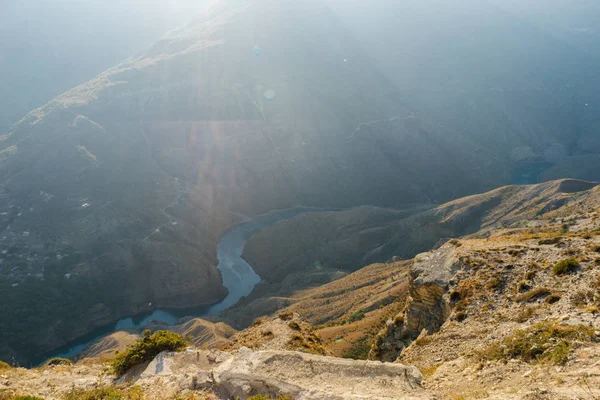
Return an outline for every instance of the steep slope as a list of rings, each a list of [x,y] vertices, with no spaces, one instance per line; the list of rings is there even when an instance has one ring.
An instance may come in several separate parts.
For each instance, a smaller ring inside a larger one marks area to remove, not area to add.
[[[417,257],[411,269],[410,297],[403,312],[389,321],[372,348],[371,357],[385,360],[394,359],[418,366],[425,375],[424,386],[446,397],[481,398],[531,398],[542,391],[547,399],[580,398],[597,397],[598,377],[595,372],[600,355],[600,326],[597,315],[600,298],[599,285],[600,243],[597,206],[578,213],[566,213],[573,224],[569,233],[496,235],[487,239],[465,239]],[[570,260],[571,270],[557,267],[565,264],[565,260]],[[469,376],[470,385],[459,383],[463,376]],[[536,222],[551,225],[550,219]]]

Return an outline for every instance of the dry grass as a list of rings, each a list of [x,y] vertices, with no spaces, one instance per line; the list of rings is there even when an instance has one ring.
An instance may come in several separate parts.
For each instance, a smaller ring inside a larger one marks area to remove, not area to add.
[[[524,293],[519,295],[515,298],[517,302],[532,302],[545,297],[551,294],[550,290],[544,287],[540,287],[528,291]]]
[[[548,320],[534,325],[526,329],[517,331],[500,341],[492,343],[478,353],[479,360],[498,360],[519,359],[525,362],[541,362],[562,365],[567,361],[572,349],[581,343],[595,341],[596,337],[593,327],[581,325],[558,325]]]

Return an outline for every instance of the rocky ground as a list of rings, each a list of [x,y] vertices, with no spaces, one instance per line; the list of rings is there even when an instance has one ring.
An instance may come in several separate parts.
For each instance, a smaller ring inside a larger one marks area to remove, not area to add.
[[[489,231],[485,234],[451,241],[440,248],[416,257],[411,268],[409,290],[410,296],[404,311],[386,324],[371,351],[371,356],[417,366],[424,375],[423,387],[441,398],[556,399],[594,399],[600,397],[600,342],[600,228],[598,217],[597,190],[593,190],[527,220]],[[558,268],[570,259],[570,269]]]
[[[288,313],[256,324],[251,328],[235,336],[224,351],[189,348],[181,353],[161,353],[151,362],[131,370],[124,376],[115,381],[106,371],[99,360],[87,359],[73,366],[48,366],[35,369],[9,368],[2,371],[0,385],[0,394],[25,394],[42,396],[47,400],[58,400],[78,389],[90,390],[110,386],[121,388],[123,394],[136,392],[136,399],[154,400],[177,399],[245,399],[258,394],[275,397],[282,396],[291,399],[319,400],[324,399],[405,399],[430,398],[420,385],[422,377],[418,369],[399,364],[336,358],[319,354],[327,353],[308,324],[300,320],[297,314]]]

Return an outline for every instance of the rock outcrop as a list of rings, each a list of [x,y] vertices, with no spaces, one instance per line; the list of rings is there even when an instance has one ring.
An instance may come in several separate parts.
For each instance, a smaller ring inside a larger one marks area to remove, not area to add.
[[[401,351],[424,331],[429,334],[438,330],[450,315],[451,308],[444,296],[450,282],[458,268],[458,261],[453,244],[448,243],[435,251],[418,255],[415,259],[410,273],[409,286],[409,296],[403,313],[395,318],[387,321],[385,328],[378,335],[376,342],[370,352],[370,358],[392,362],[396,360]]]

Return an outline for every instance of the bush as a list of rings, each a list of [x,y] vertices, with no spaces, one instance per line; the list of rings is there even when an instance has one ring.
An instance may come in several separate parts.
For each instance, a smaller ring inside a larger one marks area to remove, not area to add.
[[[527,321],[533,317],[536,313],[536,307],[534,307],[530,306],[520,310],[513,319],[517,322],[522,323],[523,323]]]
[[[15,395],[7,393],[3,391],[0,391],[0,400],[45,400],[41,397],[28,395]]]
[[[521,294],[516,297],[516,301],[519,302],[532,302],[540,298],[545,297],[551,294],[550,290],[544,287],[539,287],[541,288],[536,288],[529,291]]]
[[[522,292],[530,289],[531,287],[527,281],[520,281],[517,286],[517,290],[518,292]]]
[[[536,270],[529,270],[525,275],[525,279],[529,280],[533,280],[537,272]]]
[[[546,297],[545,302],[549,304],[553,304],[557,302],[561,299],[561,296],[557,294],[550,294],[550,295]]]
[[[110,386],[103,386],[92,389],[74,388],[64,395],[63,399],[66,400],[143,400],[144,398],[140,388],[136,386],[125,390]]]
[[[462,297],[460,293],[457,291],[455,290],[450,293],[449,297],[452,302],[457,302],[462,299],[460,298]]]
[[[559,262],[554,266],[552,270],[554,275],[562,275],[566,274],[571,273],[576,270],[580,266],[576,259],[570,258],[569,258]]]
[[[45,400],[42,398],[37,396],[33,396],[25,395],[23,396],[17,396],[12,400]]]
[[[462,312],[457,312],[455,315],[455,319],[457,322],[461,322],[465,320],[467,318],[467,314],[466,313],[461,311]]]
[[[299,334],[293,334],[286,344],[286,349],[294,351],[299,351],[313,354],[324,355],[326,352],[321,343],[321,339],[317,337],[310,335],[304,337]]]
[[[293,317],[293,313],[288,311],[289,312],[283,312],[278,315],[278,317],[282,320],[287,321],[292,319]]]
[[[584,307],[594,302],[595,295],[594,291],[590,290],[582,290],[575,291],[570,297],[570,301],[574,306],[579,307]]]
[[[298,331],[301,331],[301,327],[300,326],[297,322],[293,321],[292,321],[288,323],[288,327],[291,329]]]
[[[167,351],[182,351],[188,346],[188,341],[182,336],[176,333],[162,330],[152,333],[148,330],[143,332],[143,337],[127,347],[125,351],[117,353],[116,357],[111,362],[111,367],[114,374],[118,376],[122,375],[128,370],[134,366],[142,363],[152,361],[160,352]]]
[[[359,339],[353,343],[351,345],[344,353],[341,357],[345,358],[359,360],[367,360],[372,346],[368,336],[364,336]]]
[[[348,321],[350,323],[361,320],[364,318],[365,314],[364,310],[361,309],[356,311],[349,317]]]
[[[538,242],[539,245],[548,245],[557,244],[561,242],[562,241],[560,237],[553,237],[551,238],[543,239]]]
[[[594,327],[579,325],[556,325],[548,320],[534,325],[526,329],[517,331],[500,341],[492,344],[478,354],[481,360],[496,360],[519,359],[525,362],[546,362],[559,365],[564,364],[567,360],[571,350],[578,342],[590,342],[595,340]]]
[[[502,281],[501,279],[497,277],[493,277],[486,283],[486,287],[490,290],[494,290],[498,289],[502,285]]]
[[[48,366],[68,365],[72,365],[72,361],[66,358],[56,357],[47,361],[45,365]]]
[[[11,368],[11,367],[8,363],[1,361],[0,362],[0,370],[7,369]]]

